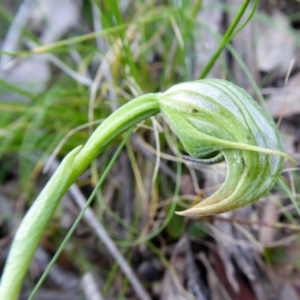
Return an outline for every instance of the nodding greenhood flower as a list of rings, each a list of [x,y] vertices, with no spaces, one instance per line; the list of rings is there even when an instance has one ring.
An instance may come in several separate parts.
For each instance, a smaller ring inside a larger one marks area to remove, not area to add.
[[[161,110],[166,117],[188,153],[196,159],[188,159],[203,164],[212,164],[225,159],[227,163],[227,177],[221,188],[209,197],[190,209],[177,213],[184,216],[203,216],[222,213],[242,207],[253,202],[269,191],[276,182],[282,171],[284,152],[280,135],[272,119],[245,91],[231,83],[222,80],[208,79],[175,85],[165,92],[159,95],[159,101]]]
[[[271,117],[259,107],[256,103],[246,92],[234,85],[225,81],[211,79],[177,84],[164,93],[144,95],[133,100],[121,107],[108,117],[94,132],[83,147],[77,147],[68,154],[35,201],[19,226],[12,245],[1,280],[0,289],[0,299],[17,300],[23,279],[36,249],[61,198],[78,177],[103,150],[118,135],[144,119],[161,112],[165,115],[187,151],[191,155],[188,159],[203,164],[210,164],[226,160],[228,167],[226,180],[218,191],[192,208],[179,213],[186,216],[202,216],[226,212],[246,205],[256,200],[270,190],[280,175],[283,165],[283,156],[293,160],[284,153],[279,133]]]

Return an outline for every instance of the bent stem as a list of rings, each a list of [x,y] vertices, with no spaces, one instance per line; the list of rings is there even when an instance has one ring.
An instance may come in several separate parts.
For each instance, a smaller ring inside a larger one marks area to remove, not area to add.
[[[187,152],[194,157],[203,158],[206,154],[220,152],[224,155],[228,166],[228,172],[224,184],[211,196],[189,210],[179,213],[186,215],[204,215],[220,213],[242,207],[255,201],[272,188],[281,173],[283,164],[283,157],[293,159],[282,152],[283,148],[279,133],[272,119],[264,113],[249,95],[233,84],[211,79],[207,80],[183,83],[173,87],[162,94],[150,94],[139,97],[127,103],[112,114],[97,128],[85,145],[76,148],[68,154],[25,216],[15,236],[5,268],[0,287],[0,299],[17,300],[21,286],[31,260],[50,219],[61,198],[76,179],[115,137],[142,120],[160,112],[164,114]],[[211,163],[219,160],[217,155]],[[280,156],[271,160],[271,155]]]
[[[107,175],[113,166],[122,149],[127,141],[132,132],[131,128],[126,134],[123,140],[119,146],[117,150],[102,174],[100,179],[94,189],[92,193],[81,210],[79,214],[61,244],[42,275],[29,296],[28,300],[33,300],[37,292],[43,283],[47,276],[50,270],[53,266],[62,252],[67,243],[75,231],[78,225],[94,198],[98,189],[99,189],[107,176]]]
[[[13,241],[1,280],[0,289],[0,299],[17,300],[25,276],[30,263],[39,244],[43,234],[60,200],[77,178],[104,149],[112,141],[123,132],[141,121],[159,112],[160,111],[157,99],[158,94],[148,94],[137,98],[129,102],[116,111],[105,120],[95,131],[84,146],[80,146],[71,151],[62,162],[41,193],[35,201],[21,223]]]

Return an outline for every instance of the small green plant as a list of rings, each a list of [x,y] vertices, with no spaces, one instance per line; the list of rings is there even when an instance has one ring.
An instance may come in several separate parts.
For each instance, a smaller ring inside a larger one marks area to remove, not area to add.
[[[77,147],[68,154],[36,200],[22,221],[13,242],[1,282],[0,293],[0,299],[17,299],[22,282],[30,262],[51,217],[60,200],[70,186],[77,178],[111,141],[123,132],[145,119],[160,112],[164,114],[181,141],[187,152],[198,162],[204,164],[211,164],[225,159],[228,166],[227,178],[221,188],[210,197],[190,209],[177,213],[186,216],[201,216],[221,213],[242,207],[258,199],[272,188],[281,173],[283,165],[283,157],[291,158],[283,152],[282,142],[278,131],[271,117],[261,109],[255,101],[244,91],[238,87],[226,81],[213,79],[195,81],[179,84],[162,93],[143,95],[129,102],[117,110],[98,127],[83,147]]]
[[[115,138],[141,121],[159,113],[163,113],[190,156],[183,158],[202,164],[211,164],[226,160],[228,168],[226,180],[219,190],[211,196],[190,209],[177,213],[186,216],[202,216],[220,213],[239,208],[257,200],[271,189],[280,175],[283,167],[283,157],[294,160],[284,153],[280,135],[271,117],[259,107],[257,103],[244,91],[238,87],[226,81],[213,79],[205,79],[176,85],[163,93],[143,95],[129,102],[110,115],[94,132],[84,146],[77,147],[68,154],[36,200],[24,218],[15,236],[1,280],[0,291],[0,299],[17,300],[22,282],[35,251],[46,228],[60,200],[70,186],[89,165]],[[259,1],[254,1],[253,9],[244,23],[236,29],[238,24],[249,4],[250,0],[244,0],[232,24],[224,36],[216,52],[203,70],[199,77],[204,79],[222,51],[228,43],[247,23],[253,15]]]

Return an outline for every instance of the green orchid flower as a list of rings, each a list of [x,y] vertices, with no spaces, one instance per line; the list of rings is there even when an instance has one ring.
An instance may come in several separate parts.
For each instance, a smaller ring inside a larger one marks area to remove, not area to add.
[[[70,186],[89,165],[104,149],[114,139],[123,132],[143,120],[160,112],[164,114],[186,150],[190,156],[186,159],[205,164],[209,164],[226,160],[228,168],[226,180],[219,190],[212,195],[195,206],[178,214],[189,216],[203,216],[225,212],[242,207],[258,199],[270,190],[276,182],[282,171],[284,157],[294,160],[284,153],[280,135],[272,119],[245,91],[230,83],[222,80],[208,79],[175,85],[163,93],[145,95],[130,101],[107,118],[95,131],[84,146],[76,148],[68,154],[36,200],[22,221],[15,236],[1,281],[0,288],[0,299],[17,300],[23,279],[42,236],[60,200]]]
[[[255,201],[265,194],[273,187],[281,173],[283,164],[283,147],[280,135],[271,117],[243,90],[229,82],[213,79],[183,83],[174,86],[159,96],[159,100],[161,112],[165,115],[188,153],[200,163],[212,163],[226,160],[228,168],[226,180],[219,190],[211,196],[190,209],[177,213],[186,216],[203,216],[222,213],[242,207]]]

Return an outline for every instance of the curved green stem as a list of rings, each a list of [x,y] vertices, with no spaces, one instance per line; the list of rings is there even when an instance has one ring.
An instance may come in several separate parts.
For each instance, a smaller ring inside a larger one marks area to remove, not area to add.
[[[43,234],[61,198],[76,179],[113,139],[126,130],[141,121],[159,112],[164,114],[187,152],[198,161],[217,162],[224,157],[228,165],[227,176],[222,186],[211,196],[190,209],[179,213],[186,216],[202,216],[220,213],[242,207],[257,200],[271,189],[279,177],[283,167],[283,157],[293,160],[283,152],[283,146],[278,130],[269,114],[265,113],[251,97],[244,91],[231,83],[221,80],[211,79],[184,83],[176,85],[163,93],[144,95],[129,102],[117,110],[102,123],[95,131],[84,146],[78,147],[69,153],[36,200],[22,221],[13,242],[2,278],[0,288],[0,299],[17,300],[21,286],[31,260]],[[207,155],[213,156],[207,161]]]
[[[132,128],[126,134],[122,142],[119,146],[117,150],[114,155],[105,169],[93,191],[78,215],[72,226],[53,257],[42,275],[30,295],[28,300],[33,300],[37,292],[47,276],[50,270],[53,266],[61,254],[67,243],[75,231],[79,223],[93,200],[98,189],[100,188],[119,155],[124,145],[132,133]]]
[[[141,121],[159,112],[160,111],[157,99],[158,94],[149,94],[137,98],[129,102],[116,111],[105,120],[95,131],[84,146],[77,147],[66,156],[57,170],[51,178],[22,221],[15,236],[1,280],[0,291],[0,299],[17,300],[23,280],[36,249],[47,226],[61,198],[67,191],[70,186],[89,165],[103,150],[109,143],[124,131]]]

